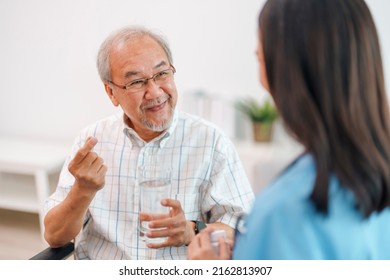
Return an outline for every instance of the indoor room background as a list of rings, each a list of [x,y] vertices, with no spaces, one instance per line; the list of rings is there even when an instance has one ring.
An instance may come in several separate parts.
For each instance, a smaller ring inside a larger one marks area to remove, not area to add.
[[[257,17],[264,0],[202,0],[194,1],[172,0],[145,0],[141,1],[125,0],[70,0],[66,1],[52,0],[0,0],[0,79],[1,83],[0,100],[0,137],[10,136],[47,141],[58,141],[69,145],[81,129],[91,122],[117,112],[108,99],[97,73],[95,59],[98,48],[103,39],[113,30],[128,24],[144,25],[160,32],[168,39],[173,52],[174,64],[177,70],[175,78],[179,92],[179,105],[184,109],[200,113],[213,120],[232,138],[250,138],[249,132],[240,130],[229,109],[233,101],[242,96],[252,95],[260,98],[267,95],[260,85],[258,79],[258,69],[255,53],[256,45]],[[385,65],[386,81],[390,85],[390,34],[386,29],[390,24],[388,15],[390,4],[388,0],[367,0],[377,22]],[[194,106],[194,97],[207,103]]]

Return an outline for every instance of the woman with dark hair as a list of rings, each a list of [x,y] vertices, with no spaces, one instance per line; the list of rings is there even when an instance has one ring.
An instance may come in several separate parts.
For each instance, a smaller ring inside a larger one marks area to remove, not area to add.
[[[245,231],[237,236],[233,251],[232,259],[390,259],[390,121],[377,31],[370,12],[364,0],[268,0],[259,15],[259,40],[257,54],[259,62],[261,83],[271,94],[287,129],[305,148],[305,152],[292,163],[262,192],[258,194],[250,215],[245,220]],[[231,257],[228,245],[220,240],[219,255],[213,251],[209,241],[210,228],[198,235],[189,246],[188,255],[189,259],[226,259]]]

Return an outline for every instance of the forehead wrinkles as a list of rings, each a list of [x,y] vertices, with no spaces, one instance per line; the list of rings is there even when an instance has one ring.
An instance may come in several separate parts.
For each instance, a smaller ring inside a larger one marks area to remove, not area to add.
[[[160,70],[162,69],[159,69],[163,67],[165,71],[165,67],[169,64],[165,61],[162,61],[158,63],[153,67],[153,70]],[[127,71],[124,75],[125,78],[129,78],[133,76],[135,76],[141,74],[143,74],[138,71]],[[152,75],[154,75],[160,72],[157,72]],[[141,77],[140,79],[142,79]]]
[[[114,47],[111,51],[111,68],[116,74],[120,74],[122,78],[128,78],[134,76],[147,75],[151,75],[155,74],[157,70],[163,70],[162,68],[169,66],[168,58],[164,50],[154,39],[147,37],[143,37],[138,39],[122,42]]]

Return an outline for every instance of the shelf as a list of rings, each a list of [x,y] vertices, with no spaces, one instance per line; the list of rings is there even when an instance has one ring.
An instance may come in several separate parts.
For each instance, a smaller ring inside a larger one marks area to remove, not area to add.
[[[0,175],[0,208],[23,211],[27,212],[36,213],[40,212],[38,207],[36,191],[34,183],[34,178],[31,176],[23,175],[13,176],[9,174],[4,174],[4,173]]]
[[[53,192],[58,180],[60,171],[69,151],[69,147],[56,143],[41,141],[34,141],[27,139],[15,139],[2,137],[0,140],[0,208],[39,214],[40,224],[43,234],[43,204],[45,199]]]
[[[236,141],[235,145],[248,177],[254,191],[257,192],[263,188],[286,166],[301,153],[303,152],[303,147],[290,139],[286,139],[285,141],[278,141],[262,143],[258,143],[253,141]]]
[[[24,175],[7,173],[3,172],[4,173],[0,173],[0,208],[27,212],[32,213],[39,213],[43,204],[38,201],[37,193],[34,176],[28,175]],[[54,189],[58,179],[59,173],[54,173],[49,176],[50,192],[54,191]]]
[[[24,174],[33,174],[37,170],[41,170],[48,173],[59,170],[69,152],[69,147],[63,145],[52,143],[47,143],[39,141],[27,141],[18,139],[6,138],[2,138],[0,141],[0,171]]]

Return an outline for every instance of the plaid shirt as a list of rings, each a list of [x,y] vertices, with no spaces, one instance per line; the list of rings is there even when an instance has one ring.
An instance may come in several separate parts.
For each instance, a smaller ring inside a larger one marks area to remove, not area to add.
[[[227,136],[212,124],[200,118],[176,110],[172,124],[166,132],[149,142],[145,142],[130,128],[124,122],[122,113],[97,122],[83,130],[75,142],[72,153],[66,161],[61,173],[57,189],[45,203],[46,212],[65,199],[74,182],[74,177],[68,172],[68,164],[79,148],[83,146],[88,136],[94,136],[99,140],[93,151],[103,158],[107,169],[104,188],[98,191],[88,209],[85,219],[86,225],[77,239],[76,258],[83,259],[186,259],[186,246],[149,249],[140,238],[138,218],[139,208],[139,188],[137,184],[138,167],[147,166],[160,166],[172,169],[172,197],[180,201],[187,220],[202,220],[208,223],[221,222],[234,227],[237,218],[241,213],[249,211],[254,199],[254,195],[241,162],[234,146]]]

